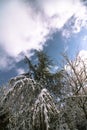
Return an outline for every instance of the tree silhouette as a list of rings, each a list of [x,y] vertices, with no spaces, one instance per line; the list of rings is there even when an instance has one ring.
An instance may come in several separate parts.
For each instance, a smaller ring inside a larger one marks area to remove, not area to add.
[[[8,110],[6,110],[2,107],[0,107],[0,130],[8,130],[7,126],[9,123],[9,114]]]
[[[63,70],[58,70],[57,72],[53,73],[51,71],[52,66],[54,69],[54,65],[53,62],[50,58],[45,52],[41,51],[35,51],[36,58],[38,59],[37,65],[36,63],[35,66],[27,56],[25,56],[25,60],[28,65],[29,69],[29,76],[32,75],[31,77],[35,79],[34,80],[38,81],[39,82],[47,88],[48,88],[49,91],[53,93],[58,95],[60,92],[60,88],[63,87],[62,76],[63,78],[62,71]]]

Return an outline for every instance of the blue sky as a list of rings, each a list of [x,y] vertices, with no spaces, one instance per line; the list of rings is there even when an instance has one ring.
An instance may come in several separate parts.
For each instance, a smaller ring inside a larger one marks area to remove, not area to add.
[[[71,58],[75,57],[75,55],[77,52],[81,54],[87,55],[87,6],[86,8],[87,2],[82,2],[82,0],[66,0],[68,1],[63,0],[59,1],[60,0],[34,0],[36,1],[30,0],[0,0],[0,85],[1,85],[7,82],[10,78],[18,75],[22,73],[26,72],[27,67],[24,63],[23,58],[24,60],[24,55],[26,55],[30,58],[33,54],[32,50],[36,49],[38,50],[40,49],[46,51],[49,56],[54,60],[56,64],[61,62],[61,53],[62,53],[66,52]]]

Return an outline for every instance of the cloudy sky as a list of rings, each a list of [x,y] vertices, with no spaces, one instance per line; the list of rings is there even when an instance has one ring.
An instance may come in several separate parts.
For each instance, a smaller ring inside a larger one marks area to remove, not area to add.
[[[33,51],[31,51],[35,49],[39,50],[40,49],[46,51],[48,55],[52,57],[52,58],[56,63],[61,61],[61,53],[65,52],[72,58],[74,57],[77,52],[79,52],[81,56],[86,55],[87,57],[87,8],[87,4],[86,0],[0,0],[0,83],[1,85],[9,80],[10,78],[20,74],[26,71],[26,67],[23,60],[25,54],[29,57],[33,56]]]

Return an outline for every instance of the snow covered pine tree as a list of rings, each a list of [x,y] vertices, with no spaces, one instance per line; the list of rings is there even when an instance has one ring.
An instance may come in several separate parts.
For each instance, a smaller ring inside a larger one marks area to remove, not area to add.
[[[53,123],[57,120],[59,111],[57,110],[56,105],[55,105],[52,97],[48,91],[45,87],[26,76],[25,75],[21,75],[17,77],[11,79],[8,85],[8,91],[7,89],[3,100],[4,106],[9,108],[10,114],[9,120],[8,127],[9,130],[57,130],[56,125],[54,127]]]

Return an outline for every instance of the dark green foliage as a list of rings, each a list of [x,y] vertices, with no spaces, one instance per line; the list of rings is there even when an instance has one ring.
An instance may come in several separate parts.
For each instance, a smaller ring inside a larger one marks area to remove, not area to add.
[[[51,72],[51,68],[55,66],[52,61],[51,59],[50,61],[50,57],[46,56],[48,55],[46,54],[42,51],[35,51],[36,59],[37,57],[38,61],[37,64],[34,65],[29,58],[25,56],[25,60],[29,67],[29,76],[33,77],[32,78],[40,83],[46,87],[49,91],[55,95],[56,94],[57,96],[60,92],[61,87],[63,87],[63,81],[62,83],[63,74],[62,72],[64,71],[60,70],[54,73]]]
[[[9,114],[8,110],[6,110],[2,107],[0,107],[0,130],[8,130],[7,127],[7,126],[9,123]]]
[[[87,130],[87,120],[83,120],[83,121],[78,123],[77,125],[77,129],[80,130]]]
[[[34,65],[32,64],[31,60],[28,60],[30,59],[26,56],[25,55],[25,60],[29,67],[29,71],[30,73],[28,74],[32,75],[32,77],[36,80],[43,80],[41,79],[45,80],[44,79],[46,80],[47,76],[49,76],[50,75],[49,68],[52,63],[50,59],[49,61],[49,58],[44,52],[40,51],[41,52],[37,51],[35,53],[37,59],[38,57],[38,63]]]

